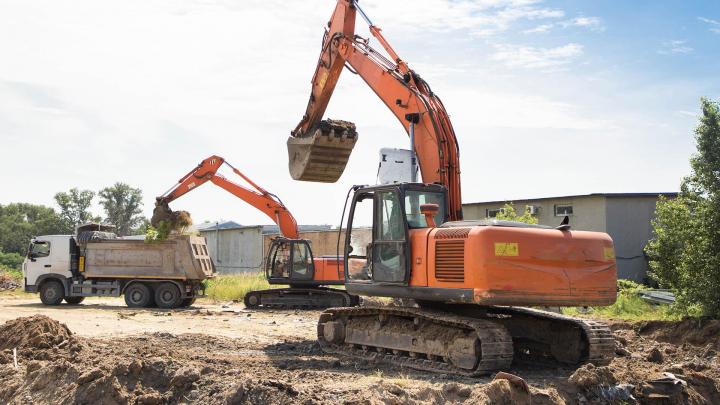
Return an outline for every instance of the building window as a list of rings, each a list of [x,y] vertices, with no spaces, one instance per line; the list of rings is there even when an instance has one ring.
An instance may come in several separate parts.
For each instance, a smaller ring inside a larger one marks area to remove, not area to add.
[[[573,206],[568,204],[564,204],[566,205],[556,205],[554,206],[555,216],[572,216],[573,214]]]
[[[504,213],[504,209],[502,208],[497,208],[495,209],[486,209],[486,217],[489,218],[494,218],[500,213]]]

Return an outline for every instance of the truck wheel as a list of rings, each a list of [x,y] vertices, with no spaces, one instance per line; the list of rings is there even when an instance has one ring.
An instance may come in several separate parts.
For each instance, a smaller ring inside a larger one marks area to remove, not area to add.
[[[155,302],[159,308],[170,309],[179,307],[183,301],[180,290],[178,288],[174,283],[164,282],[155,288]]]
[[[51,305],[55,306],[60,304],[64,297],[64,289],[63,285],[59,282],[54,280],[50,280],[43,283],[40,288],[40,298],[43,304],[47,305]]]
[[[152,294],[150,289],[147,285],[140,283],[133,283],[126,289],[124,294],[125,298],[126,305],[129,307],[147,307],[151,303],[152,299]]]
[[[80,303],[84,301],[85,297],[65,297],[64,300],[65,300],[67,304],[74,305],[80,304]]]
[[[191,298],[187,298],[183,299],[180,306],[183,307],[189,307],[195,303],[196,299],[195,297]]]

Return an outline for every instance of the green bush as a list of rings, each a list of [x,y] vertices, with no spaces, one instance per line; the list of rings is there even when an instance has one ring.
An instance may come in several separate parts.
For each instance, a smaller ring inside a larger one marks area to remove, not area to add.
[[[690,159],[692,174],[683,180],[679,197],[673,200],[659,199],[656,208],[656,217],[653,221],[654,235],[646,247],[646,252],[650,258],[651,277],[662,287],[672,289],[676,296],[675,310],[688,315],[720,316],[720,231],[720,160],[720,104],[704,99],[702,103],[703,114],[695,131],[697,151]]]
[[[621,280],[617,281],[618,291],[617,299],[612,305],[604,307],[592,307],[582,311],[577,308],[564,308],[562,312],[565,314],[574,316],[589,313],[596,317],[637,321],[642,320],[669,320],[678,319],[682,316],[672,309],[672,307],[664,304],[655,305],[648,302],[639,296],[639,292],[643,290],[652,290],[649,287],[629,280]]]
[[[22,264],[24,260],[24,256],[14,252],[6,253],[0,251],[0,265],[10,269],[19,270],[21,269]]]

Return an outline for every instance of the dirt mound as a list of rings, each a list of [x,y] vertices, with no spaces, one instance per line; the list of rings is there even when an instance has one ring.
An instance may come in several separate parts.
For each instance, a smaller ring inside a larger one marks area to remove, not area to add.
[[[64,325],[46,316],[40,315],[35,316],[19,318],[7,322],[0,327],[0,350],[9,350],[16,348],[22,351],[28,352],[39,349],[39,350],[63,347],[74,342],[72,332]]]
[[[12,277],[6,274],[2,273],[0,273],[0,291],[5,291],[14,290],[20,287],[20,283]]]
[[[680,321],[650,321],[642,323],[638,326],[637,330],[640,335],[652,338],[658,341],[676,344],[688,343],[698,346],[705,346],[709,344],[716,349],[720,349],[720,320],[706,319],[687,319]]]

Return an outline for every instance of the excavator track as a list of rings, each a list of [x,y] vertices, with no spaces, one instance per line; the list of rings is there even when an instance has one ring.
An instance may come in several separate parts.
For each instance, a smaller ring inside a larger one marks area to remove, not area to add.
[[[513,307],[486,307],[488,318],[506,326],[512,335],[515,346],[516,359],[520,362],[542,363],[547,362],[571,365],[585,363],[592,363],[598,366],[608,365],[614,357],[615,351],[615,341],[611,331],[605,323],[571,317],[556,313],[529,308]]]
[[[326,310],[321,316],[318,325],[318,337],[321,347],[325,352],[384,362],[400,366],[427,371],[473,376],[485,375],[510,366],[513,352],[511,336],[503,326],[486,320],[469,318],[438,311],[398,307],[363,307],[359,308],[334,308]]]
[[[245,308],[273,308],[282,309],[289,308],[312,309],[321,309],[333,307],[350,307],[359,305],[359,297],[354,295],[349,294],[343,290],[322,287],[308,288],[289,287],[285,288],[255,291],[248,292],[244,299]]]
[[[393,307],[331,308],[321,314],[317,332],[321,347],[325,352],[387,363],[427,371],[456,374],[475,377],[508,368],[513,361],[520,363],[574,365],[588,362],[597,365],[608,365],[614,356],[614,340],[608,326],[595,321],[578,319],[544,311],[524,308],[445,305],[443,309]]]

